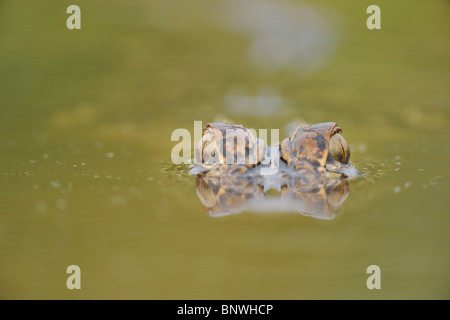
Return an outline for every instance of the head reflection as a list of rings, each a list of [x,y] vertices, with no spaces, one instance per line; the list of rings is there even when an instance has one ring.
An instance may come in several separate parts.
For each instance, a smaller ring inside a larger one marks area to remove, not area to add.
[[[236,176],[217,175],[204,173],[197,176],[196,181],[196,193],[205,211],[210,215],[216,217],[239,213],[243,211],[264,212],[296,212],[319,219],[330,220],[335,218],[349,193],[349,184],[348,179],[340,176],[325,179],[321,176],[313,177],[306,180],[302,177],[293,175],[269,176],[252,175]],[[270,189],[279,190],[280,196],[266,196],[265,192]]]

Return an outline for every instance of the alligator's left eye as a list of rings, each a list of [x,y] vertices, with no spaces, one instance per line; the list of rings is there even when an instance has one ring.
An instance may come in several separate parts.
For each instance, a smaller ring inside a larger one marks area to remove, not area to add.
[[[336,160],[342,163],[347,164],[349,163],[350,157],[350,150],[346,141],[340,134],[336,133],[330,138],[329,145],[329,152],[332,157]]]

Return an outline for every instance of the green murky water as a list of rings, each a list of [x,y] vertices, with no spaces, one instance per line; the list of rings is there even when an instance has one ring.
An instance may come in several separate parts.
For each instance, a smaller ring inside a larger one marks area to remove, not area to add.
[[[450,297],[449,173],[450,36],[447,2],[380,1],[382,30],[368,30],[366,9],[371,3],[360,2],[228,1],[145,1],[80,1],[82,30],[67,30],[66,25],[68,1],[43,1],[21,4],[15,1],[0,2],[0,298],[78,299],[82,298],[207,299],[446,299]],[[212,217],[205,212],[195,190],[195,179],[170,162],[172,130],[184,127],[193,133],[194,119],[205,123],[225,118],[255,129],[278,129],[283,140],[289,127],[298,122],[338,122],[351,146],[352,162],[365,174],[350,181],[350,192],[339,213],[332,220],[320,220],[291,211],[258,213],[251,210],[223,217]],[[75,264],[81,268],[81,290],[68,290],[66,268]],[[368,265],[378,265],[381,270],[381,290],[366,288]]]

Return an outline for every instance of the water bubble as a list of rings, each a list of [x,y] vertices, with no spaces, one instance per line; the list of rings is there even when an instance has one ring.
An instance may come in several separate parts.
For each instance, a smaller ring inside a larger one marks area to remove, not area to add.
[[[106,154],[107,158],[111,158],[110,159],[115,157],[115,154],[112,152],[110,152]]]
[[[396,188],[395,186],[393,190],[394,192],[395,193],[399,193],[401,191],[401,187],[400,186],[396,186]]]

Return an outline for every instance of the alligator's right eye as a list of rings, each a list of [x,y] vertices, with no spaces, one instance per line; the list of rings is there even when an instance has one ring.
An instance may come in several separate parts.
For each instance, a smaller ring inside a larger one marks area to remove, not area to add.
[[[343,136],[338,133],[336,133],[330,138],[329,145],[329,152],[332,157],[336,160],[344,164],[348,164],[350,159],[350,150],[346,141],[343,137]]]

